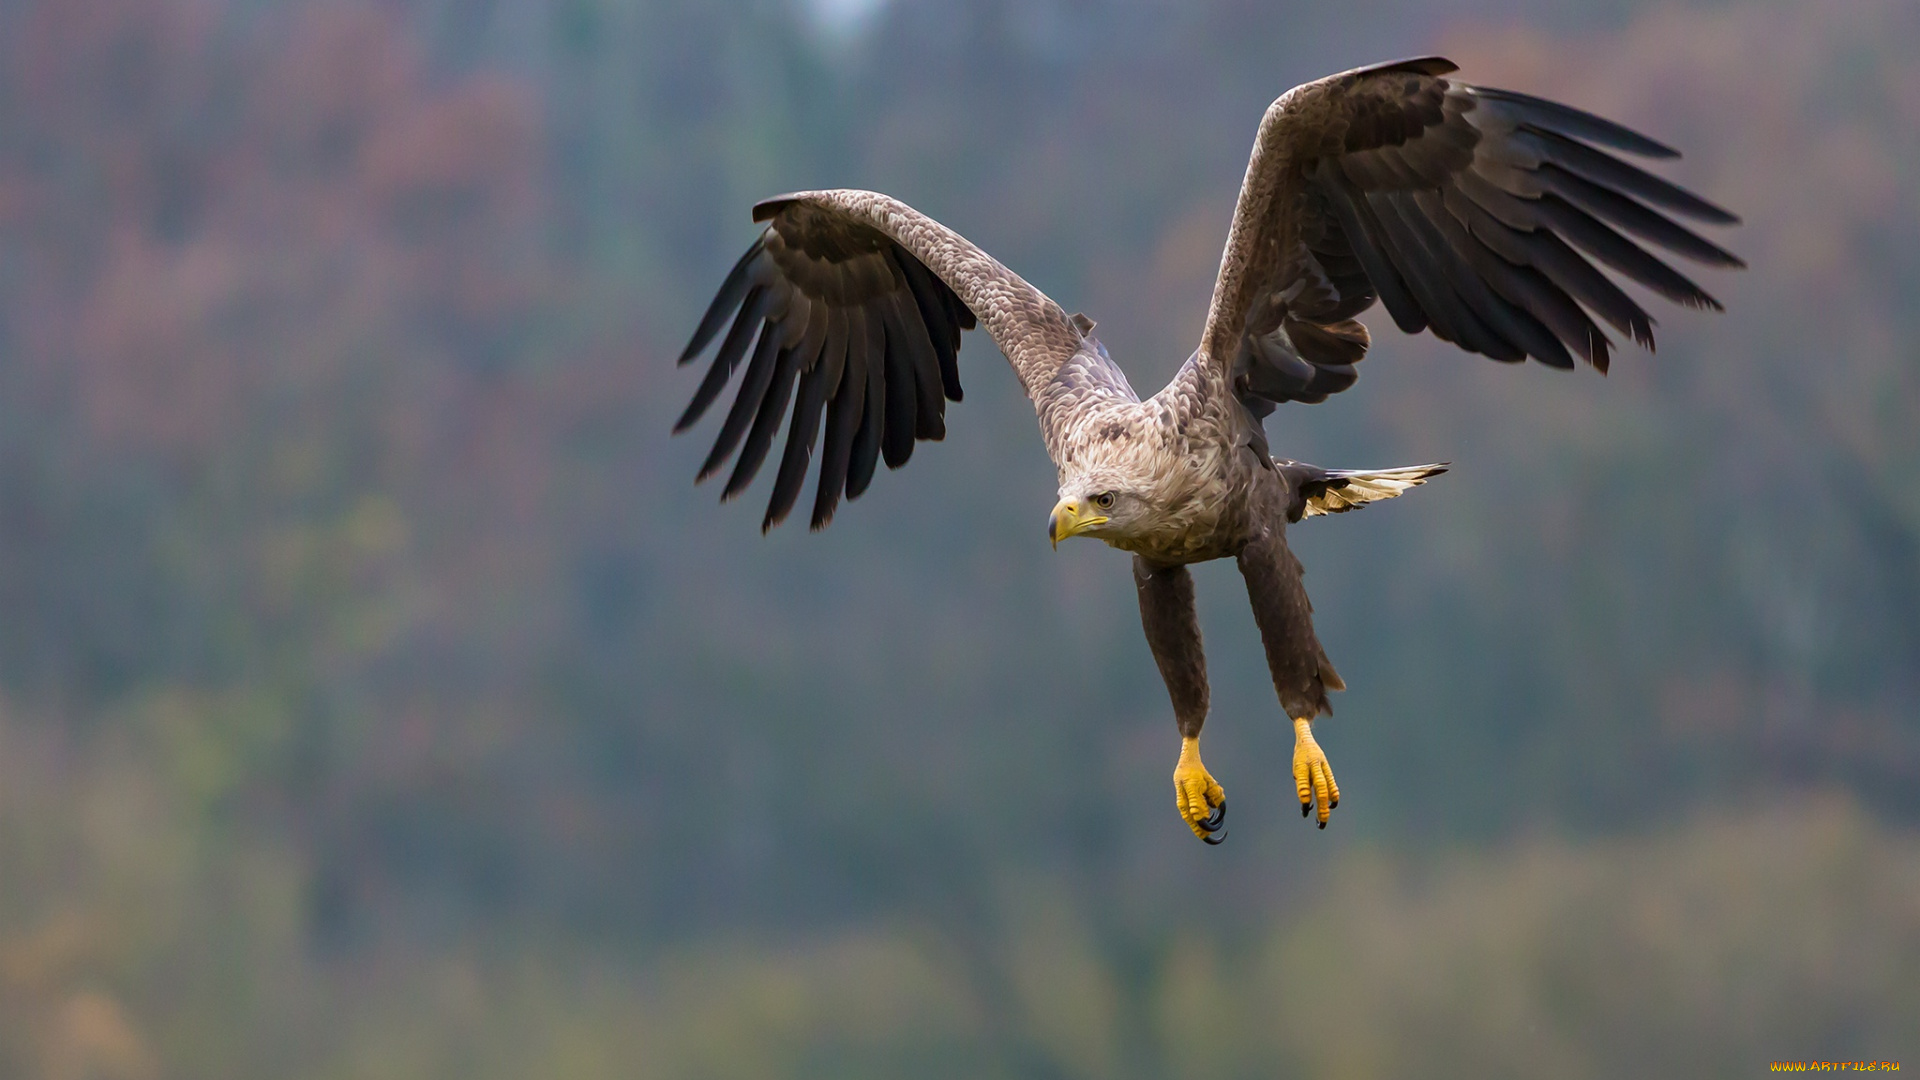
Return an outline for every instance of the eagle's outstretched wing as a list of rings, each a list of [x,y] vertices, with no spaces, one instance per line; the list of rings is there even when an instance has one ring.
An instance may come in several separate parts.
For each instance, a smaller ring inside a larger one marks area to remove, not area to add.
[[[723,497],[737,496],[760,470],[792,399],[792,421],[762,529],[778,524],[791,512],[803,485],[824,414],[825,428],[812,528],[825,527],[842,494],[856,499],[869,484],[879,457],[896,469],[909,459],[915,440],[944,437],[944,401],[962,399],[955,359],[962,331],[982,320],[1032,398],[1081,347],[1082,331],[1056,303],[953,231],[891,197],[855,189],[788,194],[756,204],[754,218],[769,224],[728,275],[680,360],[684,364],[699,356],[738,309],[703,381],[674,429],[685,430],[714,403],[746,357],[745,374],[699,478],[714,474],[737,448],[741,450]]]
[[[1734,215],[1601,149],[1650,158],[1676,158],[1678,152],[1613,122],[1540,98],[1449,81],[1452,62],[1431,57],[1360,68],[1297,87],[1272,104],[1259,127],[1201,342],[1205,357],[1223,368],[1235,393],[1261,416],[1277,401],[1317,402],[1352,385],[1370,339],[1353,318],[1379,298],[1403,332],[1427,330],[1470,351],[1508,362],[1531,357],[1567,369],[1576,356],[1605,371],[1611,345],[1595,318],[1651,349],[1653,319],[1593,264],[1593,259],[1683,306],[1719,308],[1719,302],[1622,232],[1707,265],[1740,267],[1740,259],[1672,220],[1669,214],[1717,224],[1736,223]]]

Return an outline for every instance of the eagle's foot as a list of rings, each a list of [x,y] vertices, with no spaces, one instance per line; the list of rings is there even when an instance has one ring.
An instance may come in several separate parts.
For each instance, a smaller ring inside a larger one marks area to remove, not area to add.
[[[1224,790],[1207,771],[1200,758],[1197,737],[1185,737],[1182,741],[1182,749],[1174,774],[1177,807],[1182,817],[1198,837],[1208,844],[1219,844],[1227,837],[1224,830],[1225,802]]]
[[[1295,718],[1296,744],[1292,769],[1303,817],[1317,805],[1318,828],[1325,829],[1332,810],[1339,805],[1339,789],[1324,753],[1312,735],[1309,720],[1305,718]]]

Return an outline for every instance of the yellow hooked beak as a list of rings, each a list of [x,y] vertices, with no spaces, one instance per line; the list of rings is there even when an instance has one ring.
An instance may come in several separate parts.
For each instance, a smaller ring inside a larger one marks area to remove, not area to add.
[[[1085,501],[1078,499],[1062,499],[1054,508],[1050,517],[1048,529],[1049,538],[1055,548],[1063,540],[1085,532],[1090,529],[1109,521],[1108,517],[1093,511],[1089,517],[1090,508]]]

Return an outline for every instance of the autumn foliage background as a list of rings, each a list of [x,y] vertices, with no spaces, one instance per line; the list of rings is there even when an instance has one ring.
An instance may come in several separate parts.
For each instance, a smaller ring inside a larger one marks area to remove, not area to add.
[[[24,0],[0,5],[0,1075],[36,1078],[1751,1075],[1773,1059],[1920,1059],[1920,225],[1920,9],[1899,0],[1591,3],[893,0],[852,26],[773,0]],[[690,485],[705,445],[666,434],[695,377],[671,363],[711,289],[749,238],[752,200],[811,185],[880,187],[951,223],[1074,310],[1088,311],[1137,386],[1158,386],[1196,338],[1254,123],[1276,93],[1332,69],[1441,50],[1477,81],[1550,95],[1621,119],[1687,151],[1670,173],[1747,218],[1724,239],[1753,270],[1701,276],[1726,315],[1663,311],[1659,354],[1621,353],[1609,377],[1508,368],[1382,331],[1355,393],[1268,421],[1277,453],[1338,466],[1453,460],[1455,471],[1405,501],[1297,530],[1327,647],[1352,687],[1320,730],[1346,796],[1325,834],[1298,820],[1287,775],[1289,745],[1232,570],[1199,575],[1215,691],[1208,760],[1235,798],[1232,842],[1203,851],[1170,810],[1173,727],[1137,627],[1124,557],[1093,544],[1045,547],[1054,476],[991,343],[969,341],[950,431],[818,534],[757,534],[758,513]]]

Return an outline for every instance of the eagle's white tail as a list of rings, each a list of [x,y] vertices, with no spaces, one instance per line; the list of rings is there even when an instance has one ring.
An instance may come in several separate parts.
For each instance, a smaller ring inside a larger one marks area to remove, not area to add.
[[[1330,470],[1299,462],[1279,461],[1275,465],[1290,477],[1294,493],[1292,520],[1347,511],[1375,501],[1393,498],[1447,470],[1450,463],[1445,462],[1380,470]]]

